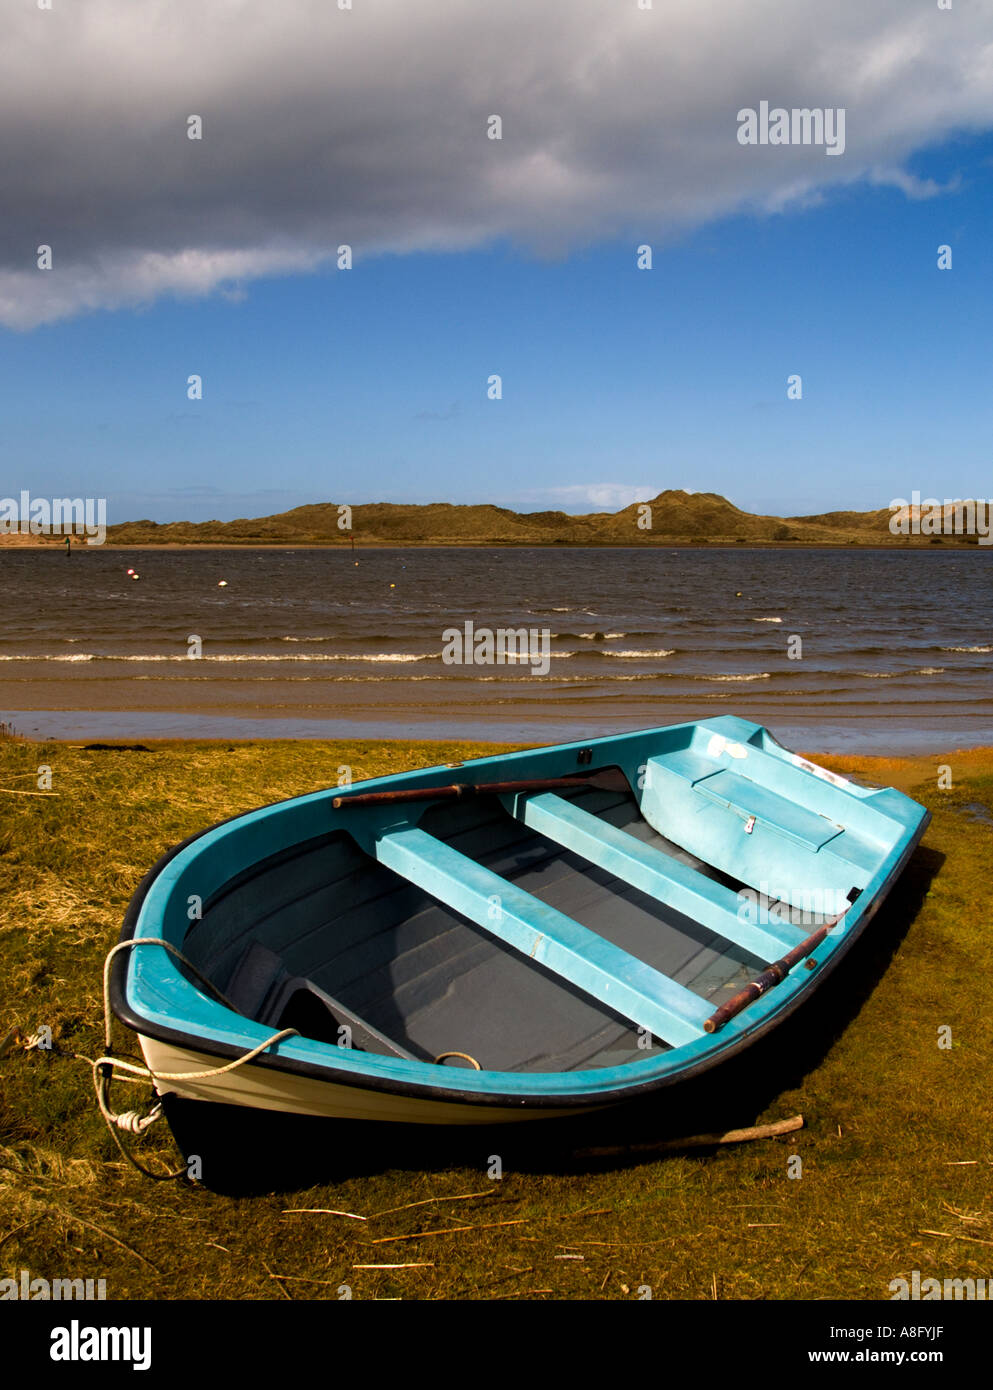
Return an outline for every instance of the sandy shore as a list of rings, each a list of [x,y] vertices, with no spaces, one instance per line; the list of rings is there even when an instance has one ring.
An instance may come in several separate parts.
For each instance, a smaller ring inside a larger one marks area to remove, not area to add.
[[[219,700],[205,706],[192,701],[164,707],[147,704],[121,711],[112,701],[99,708],[25,709],[18,706],[0,682],[0,719],[25,738],[76,743],[81,741],[230,740],[240,741],[369,739],[381,745],[397,745],[410,741],[464,740],[537,745],[600,737],[738,712],[767,726],[788,749],[817,750],[827,756],[873,757],[932,765],[952,755],[980,756],[990,745],[988,724],[981,729],[892,721],[887,725],[837,717],[837,710],[768,716],[718,707],[646,708],[612,716],[602,709],[590,714],[557,711],[552,704],[504,708],[468,708],[459,712],[446,705],[396,703],[356,706],[256,706]]]
[[[337,737],[326,740],[314,734],[309,740],[275,734],[268,739],[212,736],[208,733],[184,736],[142,737],[142,745],[152,751],[200,750],[211,756],[236,747],[240,752],[263,755],[266,748],[283,750],[295,746],[302,750],[303,743],[318,745],[327,742],[343,757],[357,751],[360,759],[372,754],[387,761],[391,771],[443,763],[456,749],[460,758],[485,757],[524,746],[512,740],[485,742],[469,739],[455,743],[449,735],[436,738],[393,737]],[[838,754],[815,744],[796,746],[793,751],[841,772],[858,775],[879,786],[892,786],[908,794],[923,784],[935,783],[943,769],[950,768],[953,788],[957,781],[993,780],[993,746],[939,749],[916,755]],[[128,729],[123,729],[100,746],[127,748]],[[981,813],[975,818],[993,824],[993,807],[977,803],[974,809]],[[67,733],[61,738],[45,737],[44,741],[66,742],[76,750],[82,745]],[[0,747],[6,742],[0,735]]]

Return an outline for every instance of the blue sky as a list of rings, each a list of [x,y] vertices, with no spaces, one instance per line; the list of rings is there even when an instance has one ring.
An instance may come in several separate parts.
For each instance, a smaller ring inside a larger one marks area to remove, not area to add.
[[[477,228],[466,247],[356,243],[354,269],[338,272],[325,254],[301,270],[226,276],[194,294],[169,286],[129,303],[88,306],[0,329],[5,494],[106,496],[111,521],[147,516],[161,521],[262,514],[313,501],[487,501],[522,509],[611,510],[669,487],[721,492],[746,509],[787,515],[831,509],[881,507],[916,488],[938,496],[989,496],[992,429],[993,136],[974,129],[905,149],[898,176],[857,175],[820,187],[815,179],[777,211],[775,179],[743,209],[741,197],[681,220],[636,204],[548,244],[508,227]],[[636,269],[638,243],[653,245],[653,270]],[[193,372],[203,378],[203,400],[187,400],[186,381]],[[802,375],[803,400],[787,400],[789,374]],[[503,399],[486,399],[490,373],[503,377]],[[953,269],[936,269],[940,244],[952,247]]]

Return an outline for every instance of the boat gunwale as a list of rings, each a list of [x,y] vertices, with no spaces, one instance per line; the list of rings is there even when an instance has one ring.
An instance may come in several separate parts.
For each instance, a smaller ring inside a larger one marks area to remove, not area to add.
[[[251,1067],[270,1068],[332,1083],[426,1099],[455,1101],[476,1106],[550,1109],[584,1107],[632,1099],[694,1076],[741,1051],[786,1018],[830,974],[879,909],[915,851],[930,822],[930,812],[905,797],[922,812],[914,828],[904,827],[906,838],[898,858],[890,865],[888,856],[849,912],[854,915],[820,947],[817,972],[796,972],[719,1032],[654,1056],[608,1068],[536,1073],[449,1070],[450,1081],[410,1078],[411,1070],[438,1071],[428,1062],[402,1062],[369,1054],[349,1054],[349,1061],[332,1055],[342,1050],[328,1047],[329,1061],[316,1061],[281,1051],[267,1051],[254,1058]],[[139,1012],[128,1000],[129,967],[135,951],[119,952],[111,965],[110,1004],[119,1020],[139,1036],[187,1048],[228,1061],[245,1054],[259,1039],[240,1045],[166,1025]],[[325,789],[231,816],[186,838],[162,856],[141,880],[126,910],[120,941],[136,939],[140,915],[153,886],[176,857],[210,834],[274,807],[332,795],[335,789]],[[602,739],[552,746],[547,752],[616,742],[618,735]],[[441,771],[441,767],[417,769],[414,775]],[[666,726],[669,731],[710,722],[695,721],[694,725]],[[369,781],[395,781],[398,773]],[[493,762],[492,758],[470,760],[478,764]],[[303,1038],[312,1048],[325,1046]],[[504,1078],[513,1078],[513,1086],[507,1089]],[[547,751],[529,748],[524,754]],[[281,1048],[299,1041],[291,1038]],[[518,755],[497,755],[501,760]]]

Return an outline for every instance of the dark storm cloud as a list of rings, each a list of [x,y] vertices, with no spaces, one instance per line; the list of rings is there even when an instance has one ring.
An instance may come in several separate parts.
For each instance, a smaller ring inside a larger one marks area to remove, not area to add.
[[[958,0],[950,12],[926,0],[833,0],[726,0],[638,9],[635,0],[357,0],[344,12],[331,0],[273,4],[232,0],[92,0],[72,6],[56,2],[52,11],[6,4],[0,48],[0,117],[3,123],[0,323],[24,329],[89,309],[146,303],[165,293],[201,294],[232,289],[262,275],[333,265],[339,243],[351,244],[357,262],[373,253],[473,247],[503,236],[539,254],[558,255],[579,244],[621,234],[656,242],[737,210],[775,211],[856,179],[893,183],[911,197],[939,191],[905,171],[906,156],[955,132],[993,125],[993,0]],[[832,159],[819,147],[744,147],[737,142],[738,110],[765,100],[783,106],[847,108],[845,155]],[[53,271],[36,269],[37,246],[53,247]],[[204,119],[203,140],[186,139],[189,115]],[[503,119],[503,140],[486,139],[487,117]]]

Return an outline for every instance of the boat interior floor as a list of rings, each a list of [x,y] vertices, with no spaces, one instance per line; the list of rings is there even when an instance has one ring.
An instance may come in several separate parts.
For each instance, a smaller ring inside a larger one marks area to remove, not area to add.
[[[241,1013],[276,1027],[296,1026],[304,1035],[386,1056],[432,1061],[447,1053],[442,1064],[498,1071],[564,1071],[621,1065],[645,1059],[647,1046],[666,1049],[664,1039],[648,1039],[634,1022],[363,852],[346,831],[334,831],[263,861],[213,897],[188,932],[183,951]],[[418,828],[660,973],[714,1008],[753,978],[767,964],[742,946],[522,824],[496,797],[481,796],[469,803],[433,805],[420,819]],[[657,852],[660,866],[676,862],[736,893],[742,886],[681,849],[646,824],[632,793],[579,787],[564,798]],[[785,917],[780,934],[797,943],[813,929],[809,919],[798,925]]]

